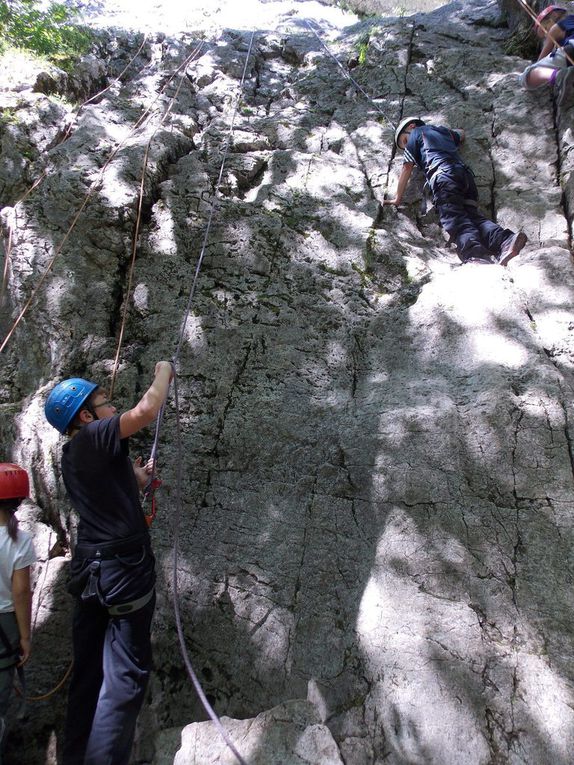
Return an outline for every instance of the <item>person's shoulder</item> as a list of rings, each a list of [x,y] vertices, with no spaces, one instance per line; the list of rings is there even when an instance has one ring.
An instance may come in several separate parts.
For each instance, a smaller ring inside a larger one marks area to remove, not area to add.
[[[423,128],[427,126],[417,126],[411,130],[410,134],[409,134],[406,146],[408,147],[410,146],[412,150],[422,138],[423,134]]]
[[[120,413],[116,413],[111,417],[95,420],[88,423],[82,427],[76,437],[83,436],[85,439],[98,442],[103,438],[108,438],[117,434],[119,436]]]
[[[34,541],[33,534],[19,527],[17,533],[16,539],[14,539],[7,534],[7,528],[5,527],[1,527],[6,533],[0,535],[0,537],[4,544],[10,546],[7,548],[13,551],[10,554],[19,558],[23,553],[26,554],[31,551],[35,560]]]

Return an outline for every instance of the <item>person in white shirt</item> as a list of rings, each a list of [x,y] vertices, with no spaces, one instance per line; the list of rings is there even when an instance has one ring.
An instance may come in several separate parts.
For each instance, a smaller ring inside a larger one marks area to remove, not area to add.
[[[2,761],[2,751],[6,728],[5,719],[11,696],[16,668],[24,665],[29,659],[31,648],[31,599],[30,566],[37,560],[32,539],[28,533],[18,529],[18,523],[15,513],[23,499],[29,496],[29,479],[26,471],[17,465],[9,463],[0,463],[0,765]]]

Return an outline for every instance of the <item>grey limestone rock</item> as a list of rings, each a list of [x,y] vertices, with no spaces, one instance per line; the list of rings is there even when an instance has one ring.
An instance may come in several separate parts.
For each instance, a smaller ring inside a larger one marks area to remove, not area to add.
[[[337,746],[329,729],[322,721],[312,703],[304,700],[291,700],[248,720],[235,720],[224,717],[221,722],[229,738],[244,759],[252,765],[344,765]],[[173,758],[173,745],[178,736],[169,732],[165,742],[166,750],[154,759],[154,765],[211,765],[231,765],[238,761],[212,723],[192,723],[181,731],[179,748]]]
[[[428,12],[334,23],[332,15],[314,27],[332,57],[305,23],[305,3],[278,3],[273,29],[258,30],[245,68],[251,34],[238,26],[224,30],[216,15],[207,31],[152,35],[120,82],[114,80],[143,42],[137,33],[111,33],[85,71],[94,88],[105,81],[111,86],[96,102],[71,111],[30,87],[3,90],[16,115],[1,127],[0,184],[6,274],[0,323],[3,338],[29,300],[30,306],[2,352],[0,456],[30,466],[41,532],[71,544],[76,524],[59,473],[60,438],[42,419],[42,405],[51,386],[64,376],[79,375],[109,383],[125,311],[126,318],[113,399],[128,408],[146,387],[158,359],[172,357],[181,338],[178,372],[182,450],[178,466],[175,400],[170,397],[160,438],[160,510],[151,534],[158,561],[158,603],[153,635],[156,665],[139,728],[133,763],[230,762],[192,691],[179,655],[171,601],[176,573],[185,643],[210,700],[253,763],[388,765],[571,765],[574,744],[574,468],[574,352],[572,224],[574,205],[572,110],[557,109],[549,93],[527,95],[516,84],[526,60],[503,53],[509,33],[495,0],[461,0]],[[483,208],[505,226],[526,231],[530,243],[508,267],[459,263],[431,211],[422,211],[423,178],[414,176],[403,208],[381,206],[394,191],[402,162],[393,146],[393,126],[408,113],[467,130],[463,156],[474,169]],[[35,600],[37,653],[29,687],[43,691],[66,666],[70,652],[64,558],[53,560]],[[35,707],[22,731],[13,731],[7,765],[54,763],[60,750],[64,697],[58,694]],[[352,77],[375,99],[368,100],[340,71],[363,51]],[[152,435],[133,438],[132,453],[148,454]],[[188,318],[186,310],[200,254],[203,258]],[[178,568],[173,572],[175,524],[179,540]],[[23,199],[24,190],[45,172],[42,182]],[[177,517],[178,480],[183,501]]]

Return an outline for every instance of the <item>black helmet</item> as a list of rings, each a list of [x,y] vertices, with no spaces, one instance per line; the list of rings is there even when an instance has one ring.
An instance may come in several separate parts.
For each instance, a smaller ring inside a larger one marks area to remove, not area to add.
[[[396,129],[395,134],[395,144],[397,148],[400,148],[398,142],[401,135],[409,125],[413,123],[417,126],[425,125],[424,121],[418,117],[409,116],[403,119],[399,124]]]

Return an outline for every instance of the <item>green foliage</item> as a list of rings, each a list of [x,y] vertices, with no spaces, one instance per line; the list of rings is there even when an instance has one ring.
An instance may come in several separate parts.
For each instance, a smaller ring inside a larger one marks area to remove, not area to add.
[[[365,64],[367,60],[367,56],[370,39],[368,32],[360,38],[358,42],[358,64],[361,66]]]
[[[77,23],[78,11],[73,3],[52,2],[47,6],[40,7],[40,0],[0,0],[0,53],[10,46],[22,48],[47,57],[64,67],[72,63],[78,56],[87,51],[92,38],[89,30]]]
[[[504,52],[508,55],[516,55],[526,59],[535,59],[539,51],[537,39],[531,31],[531,26],[518,27],[506,42],[504,46]]]

